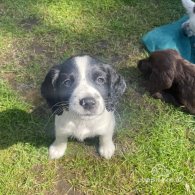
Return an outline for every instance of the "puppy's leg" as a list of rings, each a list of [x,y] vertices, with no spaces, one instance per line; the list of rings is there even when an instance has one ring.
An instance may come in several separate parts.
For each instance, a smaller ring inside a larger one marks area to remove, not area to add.
[[[103,157],[107,159],[110,159],[114,153],[115,149],[115,146],[112,140],[113,134],[114,133],[115,121],[114,116],[112,120],[108,125],[106,129],[107,129],[106,133],[102,135],[100,135],[99,140],[99,154]]]
[[[115,146],[112,140],[112,136],[114,135],[107,135],[109,134],[100,136],[99,140],[100,142],[99,151],[100,155],[107,159],[110,159],[114,153],[115,150]]]
[[[158,92],[151,94],[152,97],[156,99],[159,99],[167,103],[173,104],[175,106],[180,106],[180,104],[179,103],[173,95],[169,93],[163,92]]]
[[[156,99],[160,99],[163,100],[163,96],[162,92],[158,92],[151,94],[152,97]]]
[[[187,102],[186,104],[182,104],[184,105],[183,110],[183,111],[188,112],[191,114],[195,115],[195,106],[189,105]]]
[[[63,156],[67,147],[68,136],[63,134],[64,135],[56,135],[56,138],[54,142],[50,145],[49,150],[49,158],[52,159],[57,159]]]
[[[191,114],[195,115],[195,108],[188,108],[188,110]]]

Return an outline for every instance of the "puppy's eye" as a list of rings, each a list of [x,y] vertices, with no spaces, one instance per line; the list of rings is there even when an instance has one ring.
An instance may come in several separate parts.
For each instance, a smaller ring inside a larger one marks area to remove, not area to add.
[[[97,83],[100,84],[104,84],[106,81],[104,77],[98,77],[96,80]]]
[[[69,87],[71,86],[71,80],[70,79],[66,79],[63,83],[64,86]]]

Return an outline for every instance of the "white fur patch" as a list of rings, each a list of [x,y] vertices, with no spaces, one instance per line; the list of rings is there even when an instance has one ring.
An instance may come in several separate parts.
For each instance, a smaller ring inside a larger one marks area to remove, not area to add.
[[[183,7],[185,8],[187,13],[188,13],[189,17],[189,19],[185,22],[182,24],[182,27],[187,35],[190,36],[194,36],[195,34],[195,12],[194,14],[195,7],[195,3],[193,1],[189,0],[182,0]]]
[[[193,13],[193,11],[195,4],[193,1],[189,0],[182,0],[183,7],[184,7],[189,15],[192,15]]]
[[[80,80],[86,80],[86,73],[87,67],[89,63],[89,57],[85,55],[86,56],[79,56],[75,58],[75,63],[79,72]]]

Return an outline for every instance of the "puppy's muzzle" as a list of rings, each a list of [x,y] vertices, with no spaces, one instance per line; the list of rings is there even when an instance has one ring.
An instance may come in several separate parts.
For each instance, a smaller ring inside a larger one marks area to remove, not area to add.
[[[86,110],[90,111],[94,109],[97,105],[97,104],[96,100],[92,97],[86,97],[82,99],[81,98],[80,102],[79,102],[82,107]]]

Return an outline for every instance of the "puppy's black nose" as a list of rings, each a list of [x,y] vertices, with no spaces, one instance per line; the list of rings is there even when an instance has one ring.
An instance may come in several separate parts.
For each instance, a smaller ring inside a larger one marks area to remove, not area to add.
[[[94,108],[96,104],[96,100],[94,98],[90,97],[86,97],[82,99],[81,98],[80,102],[79,102],[82,107],[87,110],[90,110]]]

